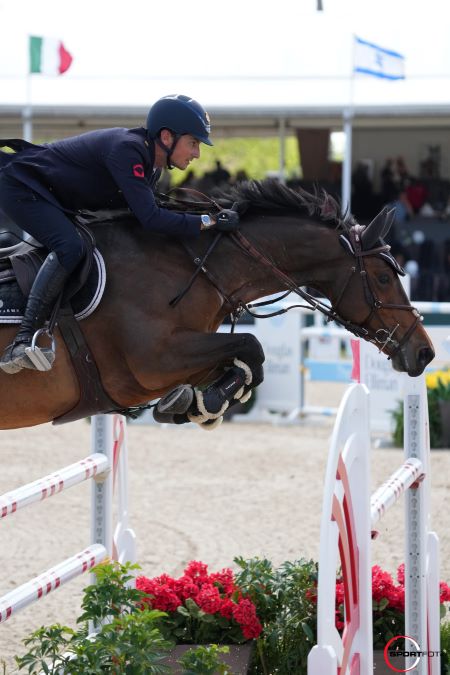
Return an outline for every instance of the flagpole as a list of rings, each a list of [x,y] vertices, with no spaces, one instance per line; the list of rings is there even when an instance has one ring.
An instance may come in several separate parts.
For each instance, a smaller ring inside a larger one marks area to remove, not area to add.
[[[354,111],[354,76],[355,54],[355,36],[352,34],[352,49],[351,70],[349,94],[349,105],[343,111],[343,129],[345,141],[342,174],[341,199],[343,212],[350,211],[351,207],[352,167],[352,138]]]
[[[33,128],[32,105],[32,76],[30,72],[28,72],[26,78],[26,86],[25,103],[22,114],[23,130],[23,138],[27,141],[32,142],[33,138]]]

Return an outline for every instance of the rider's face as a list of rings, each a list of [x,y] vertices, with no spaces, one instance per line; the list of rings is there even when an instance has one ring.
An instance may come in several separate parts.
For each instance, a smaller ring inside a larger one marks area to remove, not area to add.
[[[185,134],[180,137],[171,156],[171,164],[179,169],[183,170],[187,168],[192,160],[200,158],[200,142],[195,138],[189,134]]]

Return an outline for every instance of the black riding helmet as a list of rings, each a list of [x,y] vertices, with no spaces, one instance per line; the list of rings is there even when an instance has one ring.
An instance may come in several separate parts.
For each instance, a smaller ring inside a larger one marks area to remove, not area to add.
[[[147,117],[147,129],[149,136],[157,142],[168,154],[168,165],[170,168],[170,157],[181,135],[190,134],[199,141],[211,146],[214,144],[209,140],[210,126],[209,116],[199,103],[190,97],[178,94],[165,96],[158,100],[151,108]],[[163,128],[171,130],[175,136],[172,146],[168,148],[159,141],[159,133]]]

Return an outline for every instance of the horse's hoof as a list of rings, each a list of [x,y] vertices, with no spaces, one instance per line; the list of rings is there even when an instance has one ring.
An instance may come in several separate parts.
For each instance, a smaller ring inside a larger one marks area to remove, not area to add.
[[[200,428],[206,431],[210,431],[215,429],[222,424],[223,420],[223,416],[221,416],[215,419],[211,419],[199,424]]]
[[[194,388],[190,385],[183,384],[177,387],[162,398],[161,398],[156,407],[154,414],[154,419],[156,413],[167,414],[185,414],[192,404],[194,397]]]
[[[156,422],[163,424],[182,424],[191,422],[186,414],[175,414],[170,412],[164,413],[158,412],[157,408],[154,408],[153,413],[153,417]]]

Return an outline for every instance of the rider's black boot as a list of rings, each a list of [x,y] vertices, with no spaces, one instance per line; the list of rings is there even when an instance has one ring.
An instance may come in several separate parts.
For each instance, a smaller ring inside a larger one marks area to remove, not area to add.
[[[51,369],[55,356],[53,349],[46,347],[39,348],[41,354],[44,358],[44,367],[40,368],[33,363],[27,354],[26,349],[30,347],[34,334],[43,327],[50,314],[55,301],[61,292],[68,277],[68,272],[60,264],[56,255],[53,251],[47,257],[38,273],[31,289],[20,329],[12,344],[7,347],[0,361],[0,368],[5,372],[10,374],[18,372],[23,368],[42,370]]]

